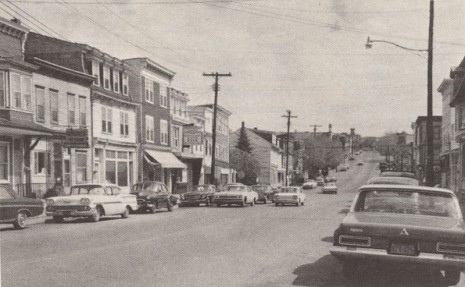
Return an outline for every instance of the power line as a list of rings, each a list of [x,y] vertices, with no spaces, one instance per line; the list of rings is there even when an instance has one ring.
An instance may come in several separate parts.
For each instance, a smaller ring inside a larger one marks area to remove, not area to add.
[[[3,2],[0,2],[0,4],[2,4],[11,11],[17,15],[15,15],[2,8],[0,8],[2,10],[9,15],[14,18],[22,18],[24,21],[25,22],[29,23],[31,25],[27,25],[24,23],[21,24],[32,31],[39,31],[50,36],[52,36],[50,33],[45,30],[44,30],[36,25],[31,21],[10,7]]]

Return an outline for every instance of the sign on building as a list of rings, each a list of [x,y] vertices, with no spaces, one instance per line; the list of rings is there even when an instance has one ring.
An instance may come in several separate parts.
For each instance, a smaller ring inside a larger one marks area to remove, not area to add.
[[[87,129],[67,129],[66,132],[66,136],[63,145],[64,148],[89,148],[89,144],[88,131]]]
[[[183,146],[189,146],[203,143],[203,133],[201,129],[201,128],[194,126],[184,126],[183,130],[184,134],[183,139]]]

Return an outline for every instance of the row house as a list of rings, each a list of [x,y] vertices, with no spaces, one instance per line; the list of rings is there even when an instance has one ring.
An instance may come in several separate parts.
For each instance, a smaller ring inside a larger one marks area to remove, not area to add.
[[[258,162],[259,170],[257,179],[258,183],[269,185],[276,187],[285,185],[285,163],[283,166],[283,151],[281,148],[281,140],[276,132],[261,130],[254,128],[253,129],[245,128],[246,134],[252,149],[251,154]],[[231,133],[230,140],[230,147],[236,147],[240,134],[240,127],[239,129]]]
[[[460,155],[460,146],[456,139],[456,133],[457,129],[455,107],[451,107],[450,104],[454,94],[454,80],[450,79],[444,79],[437,90],[440,94],[442,98],[442,127],[441,125],[442,142],[440,154],[441,166],[441,186],[449,189],[458,192],[460,185],[459,181],[460,177],[459,161]]]
[[[216,146],[213,147],[212,135],[213,127],[213,116],[214,108],[213,104],[203,104],[205,105],[188,106],[188,110],[189,116],[194,123],[198,125],[204,125],[203,131],[203,142],[200,144],[195,144],[190,147],[192,153],[195,154],[203,153],[204,155],[203,164],[199,181],[200,184],[209,184],[213,175],[215,184],[219,186],[235,181],[236,177],[236,171],[230,168],[229,161],[230,133],[229,135],[229,117],[232,113],[221,106],[217,106],[216,139]],[[211,174],[212,150],[215,147],[215,168],[214,175]]]
[[[186,165],[177,158],[173,153],[172,147],[177,151],[182,151],[182,125],[187,122],[187,115],[175,118],[176,122],[171,120],[171,106],[173,105],[170,99],[170,85],[175,73],[147,58],[135,58],[123,60],[130,68],[130,88],[139,106],[137,113],[139,151],[138,155],[139,169],[139,180],[155,180],[165,182],[172,192],[177,192],[177,186],[185,186],[187,180],[186,169]]]
[[[414,145],[414,161],[416,165],[416,174],[420,181],[423,181],[425,176],[426,156],[427,156],[426,145],[426,116],[419,116],[416,121],[412,125],[415,134]],[[441,149],[441,128],[442,116],[433,116],[433,138],[434,156],[433,160],[434,172],[434,183],[439,184],[441,179],[440,176],[440,157],[439,157]]]
[[[34,33],[30,33],[25,47],[27,57],[35,57],[93,77],[90,92],[89,121],[91,133],[90,148],[78,152],[86,154],[86,159],[91,159],[91,163],[86,165],[91,171],[91,175],[82,180],[78,178],[76,182],[109,182],[119,185],[124,192],[129,192],[130,187],[135,182],[138,172],[137,163],[136,114],[139,104],[133,100],[129,88],[128,65],[121,60],[116,58],[88,45],[65,41]],[[68,109],[78,110],[80,94],[75,94],[75,106],[69,105]],[[77,168],[85,163],[76,161]],[[68,101],[72,102],[70,96]]]

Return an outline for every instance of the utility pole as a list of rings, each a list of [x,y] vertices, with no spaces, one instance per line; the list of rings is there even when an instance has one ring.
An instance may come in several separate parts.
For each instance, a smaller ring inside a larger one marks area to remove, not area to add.
[[[232,77],[231,73],[223,74],[216,72],[214,73],[209,73],[211,74],[203,73],[203,76],[214,77],[215,77],[214,92],[215,92],[214,103],[214,108],[212,134],[212,150],[211,169],[210,184],[215,184],[215,168],[216,146],[216,129],[217,107],[217,102],[219,87],[218,83],[219,77]]]
[[[310,125],[310,127],[313,127],[314,137],[315,139],[316,137],[317,127],[323,127],[320,125]]]
[[[427,98],[427,111],[426,134],[426,139],[427,143],[426,147],[427,151],[425,171],[426,173],[426,186],[434,186],[434,172],[433,168],[434,162],[434,147],[433,124],[433,111],[432,100],[433,102],[432,93],[432,75],[433,53],[433,35],[434,13],[434,0],[430,0],[430,12],[429,27],[428,50],[428,62],[427,77],[428,81],[427,86],[428,93]]]
[[[285,185],[288,186],[288,176],[289,158],[289,147],[290,129],[290,123],[291,125],[290,119],[293,118],[297,118],[297,116],[291,116],[291,111],[289,110],[287,110],[287,115],[282,115],[282,117],[286,117],[287,119],[287,134],[286,153],[286,166],[285,181]]]

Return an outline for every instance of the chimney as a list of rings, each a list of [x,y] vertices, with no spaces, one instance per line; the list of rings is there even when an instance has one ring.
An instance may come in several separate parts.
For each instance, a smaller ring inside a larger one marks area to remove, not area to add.
[[[12,20],[11,18],[11,22],[13,22],[19,25],[21,25],[21,20],[17,18],[13,18]]]
[[[257,127],[252,128],[255,130],[258,130]]]
[[[243,128],[245,128],[245,122],[243,120],[241,126]]]

